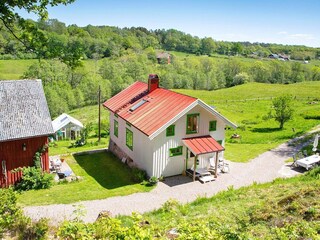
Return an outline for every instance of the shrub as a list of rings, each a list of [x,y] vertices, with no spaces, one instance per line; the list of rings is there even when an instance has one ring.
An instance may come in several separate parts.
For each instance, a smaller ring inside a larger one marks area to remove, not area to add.
[[[34,189],[46,189],[51,187],[52,185],[53,176],[47,173],[43,173],[41,169],[37,169],[36,167],[25,167],[19,170],[23,171],[22,172],[22,176],[21,181],[16,184],[15,187],[16,190],[23,191]]]
[[[157,184],[158,182],[158,178],[154,176],[153,175],[150,179],[149,177],[148,185],[152,186]]]
[[[141,183],[139,182],[142,182],[147,179],[147,173],[145,171],[138,168],[134,168],[136,167],[132,168],[133,181]]]
[[[12,188],[8,188],[10,189],[0,189],[0,239],[5,230],[9,230],[13,228],[15,222],[22,216],[22,212],[20,208],[16,205],[17,200],[16,195]]]

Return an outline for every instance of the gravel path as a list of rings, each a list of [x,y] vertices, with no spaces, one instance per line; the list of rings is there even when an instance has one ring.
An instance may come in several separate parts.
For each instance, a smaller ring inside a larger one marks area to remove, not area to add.
[[[73,212],[76,208],[75,205],[82,205],[86,210],[86,214],[82,219],[86,222],[94,222],[98,216],[99,212],[107,210],[111,212],[113,216],[120,214],[123,215],[129,215],[133,212],[144,213],[158,208],[169,199],[175,199],[182,203],[190,202],[201,196],[210,197],[220,191],[225,190],[229,187],[239,188],[243,186],[247,186],[255,182],[260,183],[269,182],[278,177],[291,177],[300,173],[291,169],[289,164],[284,162],[302,146],[295,147],[289,146],[287,142],[272,150],[266,152],[260,155],[248,163],[239,163],[229,162],[231,172],[228,174],[220,174],[216,180],[212,182],[203,184],[198,181],[192,183],[191,178],[182,176],[166,178],[164,182],[160,182],[155,189],[147,193],[138,193],[126,196],[113,197],[102,200],[85,201],[74,204],[62,204],[42,206],[32,206],[24,208],[24,212],[34,220],[44,217],[49,218],[52,224],[56,224],[66,219],[71,219],[74,217]]]

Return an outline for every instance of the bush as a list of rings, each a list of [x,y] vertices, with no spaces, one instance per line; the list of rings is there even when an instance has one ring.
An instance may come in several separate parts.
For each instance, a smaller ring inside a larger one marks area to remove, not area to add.
[[[22,216],[22,212],[20,208],[16,205],[17,200],[16,195],[12,188],[8,188],[10,189],[0,189],[0,239],[5,230],[9,230],[13,228],[15,222]]]
[[[141,183],[139,182],[142,182],[147,179],[147,173],[145,171],[138,168],[132,168],[133,181]]]
[[[150,179],[149,177],[148,185],[152,186],[157,184],[158,182],[158,178],[154,176],[153,175]]]
[[[52,185],[53,176],[47,173],[43,173],[41,169],[37,169],[36,167],[25,167],[21,169],[22,173],[22,177],[20,182],[19,182],[15,185],[15,189],[19,191],[24,191],[33,189],[37,190],[38,189],[46,189],[51,187]]]

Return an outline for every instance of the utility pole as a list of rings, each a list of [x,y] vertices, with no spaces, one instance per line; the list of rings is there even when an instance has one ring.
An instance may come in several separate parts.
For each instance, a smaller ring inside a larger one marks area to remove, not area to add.
[[[98,142],[100,142],[101,138],[101,103],[100,105],[101,101],[101,89],[99,84],[98,97],[98,103],[99,111],[98,115],[99,113],[98,120]]]

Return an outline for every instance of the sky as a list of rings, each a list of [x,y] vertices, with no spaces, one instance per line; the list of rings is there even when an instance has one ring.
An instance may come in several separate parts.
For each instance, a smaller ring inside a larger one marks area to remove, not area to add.
[[[75,2],[66,6],[62,5],[57,7],[49,8],[49,18],[54,18],[67,24],[75,24],[79,26],[94,25],[103,25],[123,27],[144,27],[148,29],[176,29],[200,38],[207,37],[211,37],[216,40],[231,41],[241,41],[303,45],[314,47],[320,47],[320,31],[318,30],[320,23],[320,0],[163,0],[159,1],[145,0],[76,0]],[[22,13],[22,16],[36,20],[35,16]]]

